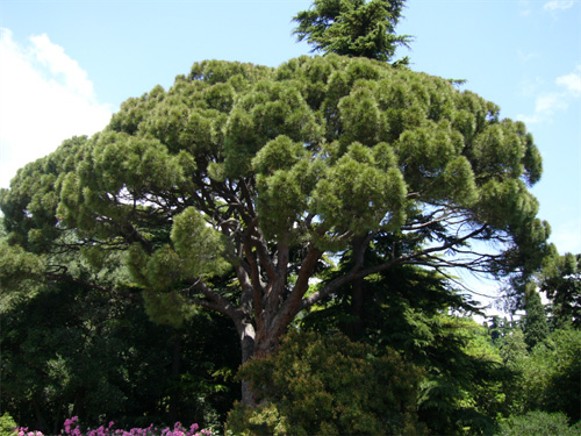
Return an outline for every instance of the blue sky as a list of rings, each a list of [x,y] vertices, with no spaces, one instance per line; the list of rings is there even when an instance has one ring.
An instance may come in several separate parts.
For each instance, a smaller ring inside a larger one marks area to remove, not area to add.
[[[192,62],[208,59],[237,60],[275,66],[292,57],[310,53],[307,44],[297,44],[292,36],[292,15],[310,6],[308,0],[165,0],[0,0],[0,186],[6,187],[18,167],[55,149],[62,140],[75,134],[91,134],[103,128],[124,99],[144,94],[157,84],[170,87],[176,75],[188,72]],[[500,105],[502,116],[525,121],[544,157],[544,176],[533,190],[540,202],[540,217],[549,221],[553,229],[552,240],[562,252],[581,252],[581,1],[575,0],[408,0],[404,19],[397,30],[415,37],[410,50],[401,50],[400,54],[410,56],[413,69],[445,77],[466,80],[465,87]]]

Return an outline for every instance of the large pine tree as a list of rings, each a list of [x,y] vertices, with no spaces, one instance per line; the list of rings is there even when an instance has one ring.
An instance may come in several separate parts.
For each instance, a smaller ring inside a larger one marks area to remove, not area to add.
[[[500,118],[499,107],[468,91],[458,91],[450,81],[386,64],[397,38],[388,47],[380,37],[369,50],[294,59],[276,68],[229,62],[208,61],[195,64],[188,75],[179,77],[168,92],[158,86],[142,97],[127,100],[105,129],[92,137],[67,140],[56,152],[23,168],[0,198],[10,241],[50,258],[46,273],[53,278],[70,274],[55,255],[68,250],[84,255],[91,250],[123,250],[133,285],[142,288],[152,310],[162,309],[178,319],[191,305],[221,312],[233,321],[241,341],[243,360],[272,353],[295,316],[356,281],[407,263],[443,272],[448,268],[462,268],[501,275],[534,268],[546,248],[548,226],[536,218],[538,203],[528,189],[542,175],[539,152],[523,123]],[[392,37],[402,2],[352,3],[354,17],[379,7],[378,32]],[[314,279],[334,267],[331,260],[350,250],[353,262],[344,273],[318,287]],[[372,266],[363,261],[368,251],[377,252]],[[386,239],[393,242],[391,250],[376,250]],[[482,242],[499,243],[481,251]],[[244,400],[251,404],[253,395],[246,390]],[[364,37],[376,30],[363,27]]]

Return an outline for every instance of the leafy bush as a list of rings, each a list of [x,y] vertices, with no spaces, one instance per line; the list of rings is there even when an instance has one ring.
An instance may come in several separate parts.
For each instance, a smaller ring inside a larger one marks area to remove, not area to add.
[[[132,289],[91,290],[79,285],[63,283],[49,287],[26,300],[14,303],[11,309],[0,314],[2,320],[0,384],[2,388],[2,405],[21,425],[50,434],[57,434],[65,418],[77,414],[84,424],[95,428],[100,425],[103,416],[114,417],[119,427],[146,427],[151,423],[196,422],[205,427],[220,427],[237,394],[239,388],[232,378],[239,364],[238,341],[229,320],[213,314],[203,313],[193,316],[179,329],[152,323],[145,314],[142,298]]]
[[[563,412],[573,423],[581,418],[579,404],[579,394],[581,390],[581,361],[578,356],[581,355],[581,331],[570,329],[558,329],[553,332],[542,342],[538,344],[528,353],[507,351],[504,356],[506,363],[518,376],[512,389],[508,392],[516,406],[515,409],[517,414],[535,410],[543,410],[547,412]],[[505,343],[510,346],[517,339],[523,341],[515,335],[505,337]]]
[[[15,430],[17,426],[16,422],[14,420],[10,414],[6,412],[4,412],[0,417],[0,435],[4,436],[7,435],[11,435],[15,433]]]
[[[239,376],[250,382],[256,395],[258,407],[252,408],[237,404],[229,416],[227,429],[237,435],[271,434],[276,435],[290,434],[297,435],[320,434],[332,435],[345,434],[376,435],[385,434],[424,434],[423,425],[418,422],[416,412],[417,390],[421,372],[415,367],[405,362],[398,353],[390,349],[379,351],[369,345],[351,341],[341,333],[322,338],[312,331],[288,334],[277,353],[264,358],[251,360],[241,367]]]
[[[511,416],[506,420],[500,424],[500,429],[498,435],[505,436],[542,435],[577,436],[581,435],[581,421],[570,427],[568,423],[567,418],[563,413],[549,413],[541,411],[532,411],[524,415],[516,416]]]

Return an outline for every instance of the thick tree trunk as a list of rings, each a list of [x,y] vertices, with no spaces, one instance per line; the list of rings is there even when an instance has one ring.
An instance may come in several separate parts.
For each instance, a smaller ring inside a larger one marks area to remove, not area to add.
[[[302,308],[302,299],[308,288],[308,281],[311,277],[322,252],[315,248],[311,247],[301,266],[296,282],[287,296],[287,278],[288,250],[287,244],[282,243],[278,246],[279,251],[276,262],[270,261],[266,251],[255,258],[253,252],[249,251],[247,255],[248,268],[254,272],[254,277],[248,277],[247,271],[241,268],[237,271],[240,282],[243,286],[241,310],[233,314],[232,318],[236,325],[241,340],[242,358],[243,364],[252,358],[261,358],[269,355],[276,350],[280,339],[286,332],[289,325]],[[242,403],[251,407],[257,404],[256,394],[247,382],[242,381]],[[260,265],[264,266],[265,276],[268,276],[268,282],[264,283],[259,273]]]
[[[278,337],[266,334],[262,331],[257,331],[251,323],[245,323],[241,333],[242,364],[253,358],[260,358],[265,357],[276,350],[278,343]],[[251,384],[243,380],[241,384],[242,396],[242,403],[248,406],[253,407],[258,404],[258,398],[252,388]]]
[[[256,334],[254,327],[251,323],[244,323],[241,329],[240,335],[242,356],[242,364],[248,361],[254,355]],[[248,406],[255,406],[256,404],[255,397],[252,391],[250,384],[244,380],[242,380],[241,387],[241,395],[242,403]]]

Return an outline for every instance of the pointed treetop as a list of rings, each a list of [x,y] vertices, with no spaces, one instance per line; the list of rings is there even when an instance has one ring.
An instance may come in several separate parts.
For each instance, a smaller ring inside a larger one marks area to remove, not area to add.
[[[411,39],[410,35],[395,35],[395,28],[399,21],[405,0],[314,0],[312,7],[308,10],[299,12],[294,18],[298,25],[294,32],[300,42],[305,40],[313,46],[313,51],[319,51],[354,57],[365,57],[382,61],[389,61],[394,56],[397,46],[403,45],[407,47]]]

